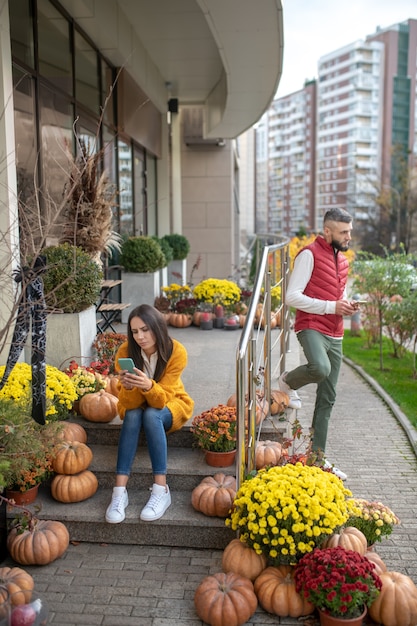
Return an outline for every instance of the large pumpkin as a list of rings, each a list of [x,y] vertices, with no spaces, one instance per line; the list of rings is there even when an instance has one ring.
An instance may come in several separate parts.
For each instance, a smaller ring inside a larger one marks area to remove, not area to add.
[[[282,447],[280,443],[276,441],[266,440],[259,440],[256,445],[255,454],[255,464],[257,470],[263,468],[267,466],[274,466],[278,465],[282,455]]]
[[[375,567],[375,572],[379,577],[381,573],[387,572],[387,568],[384,561],[383,560],[379,555],[377,552],[368,550],[365,554],[365,557],[373,563]]]
[[[392,572],[384,572],[379,575],[382,582],[382,588],[379,595],[368,609],[369,615],[374,622],[388,626],[415,626],[417,623],[417,588],[412,579],[406,575],[394,571]]]
[[[211,626],[243,626],[256,610],[258,603],[252,583],[249,579],[238,575],[232,572],[227,573],[218,573],[204,578],[195,592],[194,601],[198,617]]]
[[[37,520],[27,529],[15,528],[10,531],[7,538],[7,548],[12,558],[18,563],[24,565],[44,565],[50,563],[64,554],[69,544],[69,534],[65,525],[59,521]]]
[[[295,567],[287,565],[281,565],[277,567],[267,567],[256,579],[254,585],[255,592],[262,607],[268,612],[283,617],[289,616],[296,618],[311,614],[314,610],[314,606],[307,601],[302,595],[297,593],[295,585],[294,576]]]
[[[355,551],[364,556],[367,551],[367,541],[365,535],[358,529],[354,527],[344,527],[339,532],[332,535],[326,540],[323,546],[325,548],[331,548],[340,546],[346,549]]]
[[[288,407],[289,403],[289,396],[285,392],[278,390],[271,390],[270,411],[271,415],[275,415],[283,413]]]
[[[63,426],[60,436],[64,441],[71,442],[77,441],[83,443],[87,443],[87,434],[85,429],[79,424],[74,422],[66,421],[62,422]]]
[[[34,585],[34,580],[32,576],[24,570],[18,567],[0,567],[0,586],[6,587],[11,597],[12,604],[16,605],[25,604],[30,602]],[[0,599],[3,597],[0,589]]]
[[[101,389],[100,391],[84,395],[80,400],[80,414],[86,419],[91,422],[106,423],[111,421],[118,415],[118,401],[117,397]]]
[[[57,474],[53,479],[51,483],[51,495],[55,500],[66,503],[71,503],[83,501],[94,495],[98,488],[98,481],[95,475],[89,470],[84,470],[78,474],[72,475]]]
[[[231,541],[226,547],[223,552],[222,559],[222,568],[224,572],[233,572],[254,581],[266,567],[267,561],[265,555],[259,554],[252,548],[237,538]]]
[[[187,314],[183,313],[178,313],[172,312],[169,318],[169,325],[180,328],[191,326],[193,319],[192,315]]]
[[[236,493],[236,480],[234,476],[227,475],[223,473],[218,473],[213,476],[205,477],[193,491],[191,497],[191,503],[195,510],[199,511],[208,516],[215,516],[225,518],[228,514],[233,504]]]
[[[120,386],[119,377],[117,376],[111,375],[113,376],[108,376],[106,379],[106,384],[105,391],[115,396],[116,397],[120,396],[119,395]]]
[[[56,447],[55,454],[53,461],[53,469],[56,473],[69,475],[72,474],[76,474],[88,468],[93,458],[92,450],[85,444],[80,442],[68,442],[64,441]]]

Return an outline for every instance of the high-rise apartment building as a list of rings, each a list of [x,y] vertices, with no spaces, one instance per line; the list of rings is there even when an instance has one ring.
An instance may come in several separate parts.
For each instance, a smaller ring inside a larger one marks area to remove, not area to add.
[[[395,155],[402,154],[412,172],[417,164],[417,20],[409,19],[342,47],[318,59],[318,80],[305,85],[301,90],[274,101],[258,126],[256,214],[256,226],[268,231],[292,235],[300,228],[319,231],[325,211],[333,207],[344,207],[353,215],[362,232],[381,218],[377,199],[383,189],[390,197],[392,239],[404,241],[407,203],[400,187]]]

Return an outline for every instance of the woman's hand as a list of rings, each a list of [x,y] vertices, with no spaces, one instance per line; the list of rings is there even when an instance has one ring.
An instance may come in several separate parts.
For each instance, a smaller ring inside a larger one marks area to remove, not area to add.
[[[152,387],[152,380],[142,371],[137,368],[134,368],[134,373],[130,373],[125,370],[120,373],[120,379],[122,384],[125,389],[130,390],[137,388],[143,391],[149,391]]]

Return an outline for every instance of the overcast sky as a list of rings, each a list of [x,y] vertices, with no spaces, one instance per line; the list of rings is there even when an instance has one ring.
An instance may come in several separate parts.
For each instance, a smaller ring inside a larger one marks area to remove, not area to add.
[[[282,0],[283,13],[284,46],[283,71],[276,96],[281,97],[303,88],[305,79],[317,78],[318,59],[323,56],[357,40],[364,40],[366,36],[374,33],[378,26],[384,28],[411,18],[417,19],[417,0],[351,0],[347,1],[333,0]]]

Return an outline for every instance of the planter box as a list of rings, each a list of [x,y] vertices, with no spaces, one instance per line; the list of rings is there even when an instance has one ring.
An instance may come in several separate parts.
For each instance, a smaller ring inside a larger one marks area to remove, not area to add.
[[[160,271],[152,273],[146,273],[122,272],[122,302],[127,303],[131,302],[131,306],[126,308],[122,313],[122,323],[127,323],[131,311],[141,304],[145,304],[154,305],[155,298],[160,295]]]
[[[168,284],[176,283],[182,286],[186,285],[187,281],[186,275],[187,273],[187,260],[185,259],[180,261],[176,260],[172,261],[168,266]]]
[[[88,309],[79,313],[59,313],[47,315],[46,363],[61,369],[68,366],[71,359],[75,359],[80,365],[88,366],[93,359],[93,350],[92,345],[97,334],[96,325],[96,314],[95,305]],[[30,352],[30,344],[27,348]]]

